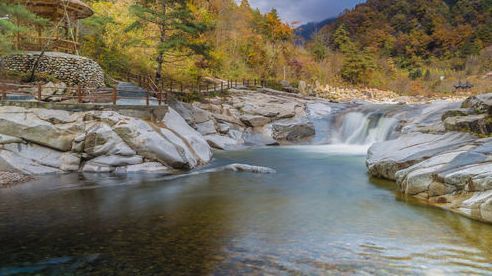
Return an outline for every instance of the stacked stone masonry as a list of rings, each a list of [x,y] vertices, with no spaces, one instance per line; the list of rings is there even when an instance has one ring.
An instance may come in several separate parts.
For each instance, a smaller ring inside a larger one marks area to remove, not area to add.
[[[93,87],[97,88],[105,86],[104,77],[104,72],[100,66],[94,61],[88,58],[74,55],[56,52],[45,52],[40,61],[37,70],[40,73],[46,73],[71,86],[80,84],[85,87]],[[0,59],[0,69],[14,72],[27,73],[31,71],[41,52],[25,52],[27,53],[17,54],[1,58]]]

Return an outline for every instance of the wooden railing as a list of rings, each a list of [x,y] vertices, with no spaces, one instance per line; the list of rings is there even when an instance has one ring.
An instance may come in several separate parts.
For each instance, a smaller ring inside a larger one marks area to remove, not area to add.
[[[268,86],[268,82],[263,80],[230,80],[214,82],[215,83],[208,82],[184,83],[171,80],[164,80],[157,84],[152,78],[134,75],[127,80],[144,89],[144,95],[139,95],[131,96],[131,91],[119,90],[115,87],[111,88],[90,88],[79,86],[67,87],[62,95],[43,95],[43,89],[47,89],[52,88],[41,85],[43,84],[28,85],[0,82],[0,100],[2,101],[18,97],[32,98],[34,100],[43,101],[45,97],[58,97],[60,101],[69,101],[77,103],[88,103],[109,104],[116,105],[119,100],[144,100],[146,107],[150,105],[151,101],[155,101],[157,105],[161,105],[166,102],[172,97],[182,99],[189,95],[207,96],[224,94],[228,90],[232,88],[247,87],[254,87],[256,88]]]

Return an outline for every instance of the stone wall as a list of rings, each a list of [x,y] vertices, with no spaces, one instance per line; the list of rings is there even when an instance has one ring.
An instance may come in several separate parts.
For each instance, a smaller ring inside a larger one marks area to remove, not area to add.
[[[56,52],[46,52],[41,59],[36,72],[47,73],[64,82],[71,86],[79,84],[85,87],[101,87],[105,86],[104,77],[104,72],[100,66],[94,61],[88,58],[74,55]],[[40,52],[25,52],[27,53],[18,54],[0,58],[0,69],[10,71],[26,73],[32,70],[33,65],[40,54]]]

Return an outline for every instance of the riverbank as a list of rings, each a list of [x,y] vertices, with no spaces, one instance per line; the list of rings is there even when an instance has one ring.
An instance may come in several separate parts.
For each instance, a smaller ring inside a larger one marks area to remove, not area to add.
[[[14,169],[26,174],[77,173],[125,175],[130,174],[182,174],[205,165],[212,159],[211,149],[230,151],[252,147],[279,145],[304,145],[331,144],[359,150],[372,146],[368,154],[368,167],[371,175],[395,181],[404,193],[424,199],[430,203],[484,221],[491,221],[489,210],[491,175],[484,173],[490,169],[490,141],[484,137],[491,134],[490,103],[486,96],[469,98],[462,104],[452,101],[444,101],[421,104],[373,104],[365,102],[335,103],[318,98],[287,93],[264,88],[258,91],[232,88],[226,96],[208,98],[200,102],[188,103],[174,101],[158,116],[154,114],[151,121],[122,114],[117,111],[72,111],[10,106],[0,107],[0,157]],[[443,173],[453,173],[452,177]]]
[[[425,201],[432,205],[458,213],[477,220],[492,223],[492,138],[488,138],[492,133],[492,94],[486,94],[475,97],[471,97],[462,103],[461,108],[447,111],[442,117],[441,124],[441,131],[435,131],[428,133],[414,132],[403,135],[397,139],[375,144],[369,150],[367,160],[368,171],[371,175],[388,179],[395,181],[402,192],[408,195],[416,197]]]

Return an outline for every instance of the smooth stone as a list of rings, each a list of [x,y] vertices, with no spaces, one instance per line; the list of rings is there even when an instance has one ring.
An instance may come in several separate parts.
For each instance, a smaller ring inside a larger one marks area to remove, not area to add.
[[[234,148],[238,146],[238,141],[233,139],[226,136],[216,135],[206,135],[208,136],[204,136],[204,137],[210,146],[217,149],[222,150],[229,150]]]
[[[240,120],[246,125],[250,127],[260,127],[270,123],[271,119],[263,116],[253,115],[245,114],[240,117]]]
[[[206,135],[216,134],[217,132],[215,125],[215,123],[211,120],[198,124],[196,124],[196,130],[201,134],[205,136]]]
[[[280,141],[298,142],[307,138],[311,137],[315,135],[315,128],[313,123],[306,120],[285,120],[283,121],[278,121],[272,124],[272,137],[277,140]]]
[[[168,174],[172,173],[172,169],[169,168],[164,166],[160,163],[156,162],[149,162],[140,164],[121,167],[116,168],[115,173],[118,174]]]

